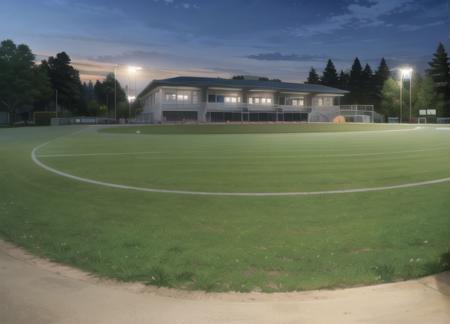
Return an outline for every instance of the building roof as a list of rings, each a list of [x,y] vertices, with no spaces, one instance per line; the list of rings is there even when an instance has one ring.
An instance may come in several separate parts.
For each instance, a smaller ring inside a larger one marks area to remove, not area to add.
[[[239,80],[219,78],[193,77],[177,77],[166,79],[153,81],[141,92],[140,96],[142,96],[154,89],[161,86],[168,86],[209,88],[213,87],[230,88],[237,88],[251,90],[261,90],[276,91],[293,92],[320,93],[342,95],[349,93],[347,91],[321,85],[297,83],[292,83],[276,81],[265,81],[257,80],[239,79]]]

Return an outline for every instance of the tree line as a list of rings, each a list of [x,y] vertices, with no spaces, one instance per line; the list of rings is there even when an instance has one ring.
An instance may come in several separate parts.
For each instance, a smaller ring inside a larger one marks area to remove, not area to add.
[[[67,115],[103,116],[114,117],[115,105],[115,85],[117,92],[117,118],[129,118],[129,105],[125,91],[112,73],[108,74],[104,80],[95,82],[81,83],[80,74],[72,65],[70,57],[64,51],[38,63],[35,62],[35,56],[26,44],[16,45],[11,39],[0,42],[0,109],[9,112],[13,123],[17,115],[28,115],[34,111],[59,111],[60,116]],[[350,91],[341,101],[342,104],[374,105],[377,112],[387,117],[400,117],[400,87],[398,73],[391,71],[383,57],[375,71],[368,64],[362,65],[360,60],[356,57],[350,70],[338,72],[332,60],[328,61],[321,75],[312,67],[306,83],[324,85]],[[449,58],[444,45],[440,43],[429,64],[428,70],[423,74],[415,72],[412,79],[412,116],[418,116],[419,109],[436,109],[440,117],[450,117],[450,67]],[[409,109],[409,85],[404,87],[403,106]],[[138,103],[131,113],[132,117],[139,108]],[[408,121],[409,114],[404,113],[404,121]],[[236,80],[244,77],[236,75]]]
[[[117,118],[127,118],[129,114],[129,106],[126,94],[123,88],[112,73],[108,74],[104,80],[94,82],[81,82],[79,71],[74,68],[68,54],[64,52],[59,53],[39,63],[35,61],[36,57],[28,46],[24,44],[16,45],[11,39],[0,42],[0,110],[10,112],[10,119],[12,123],[18,119],[29,118],[32,111],[58,111],[59,116],[68,116],[72,115],[85,116],[97,116],[114,117],[115,99],[115,87],[116,85],[117,113]]]
[[[400,88],[399,71],[390,70],[385,59],[382,58],[375,72],[368,63],[363,67],[359,58],[355,58],[350,70],[338,72],[332,60],[328,61],[321,75],[312,67],[309,73],[306,83],[313,84],[319,84],[350,91],[341,101],[341,104],[368,105],[374,105],[377,112],[387,117],[400,117]],[[420,109],[436,109],[439,117],[450,117],[450,70],[449,57],[443,44],[439,43],[438,47],[429,63],[429,67],[423,75],[415,71],[412,76],[412,116],[417,117]],[[409,109],[410,88],[406,80],[404,88],[403,107]],[[408,122],[409,112],[403,114],[403,120]]]

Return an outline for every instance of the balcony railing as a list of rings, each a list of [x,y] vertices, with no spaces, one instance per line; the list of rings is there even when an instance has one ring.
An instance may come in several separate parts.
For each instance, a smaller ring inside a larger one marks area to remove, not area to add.
[[[374,106],[372,105],[341,105],[340,107],[341,111],[356,111],[369,112],[374,111]]]
[[[280,105],[274,104],[259,104],[237,103],[219,103],[203,102],[201,103],[162,103],[161,107],[166,110],[170,109],[177,110],[183,110],[190,109],[199,110],[202,108],[206,108],[207,110],[242,111],[263,111],[284,110],[289,111],[310,112],[312,109],[312,107],[302,106]]]

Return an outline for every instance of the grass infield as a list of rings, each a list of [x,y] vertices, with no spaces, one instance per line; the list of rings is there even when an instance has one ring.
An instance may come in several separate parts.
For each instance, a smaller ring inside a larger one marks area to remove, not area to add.
[[[43,256],[105,276],[127,281],[141,281],[154,285],[213,291],[285,291],[350,286],[413,278],[441,271],[448,267],[447,260],[450,249],[450,183],[387,191],[304,197],[249,197],[193,196],[120,190],[76,181],[53,174],[34,164],[29,155],[33,148],[48,141],[36,154],[38,160],[50,167],[80,177],[117,184],[150,188],[212,192],[288,192],[334,190],[397,185],[450,177],[450,133],[430,127],[415,130],[410,126],[364,125],[224,125],[144,126],[106,128],[86,127],[71,127],[0,129],[0,236]]]

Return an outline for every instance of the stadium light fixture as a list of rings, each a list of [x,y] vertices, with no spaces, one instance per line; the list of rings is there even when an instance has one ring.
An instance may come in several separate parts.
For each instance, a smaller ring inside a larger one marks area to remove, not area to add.
[[[136,84],[136,74],[137,72],[142,70],[144,68],[137,66],[127,65],[124,67],[126,67],[129,73],[134,75],[135,81],[134,79],[135,85],[135,96],[129,96],[128,91],[127,89],[127,93],[128,101],[132,102],[136,99],[137,95]],[[122,65],[118,64],[114,64],[113,69],[115,83],[114,86],[114,118],[117,122],[117,71]],[[131,114],[131,107],[129,107],[130,112]],[[127,86],[128,90],[129,86]]]
[[[412,83],[413,69],[409,67],[407,67],[399,69],[400,73],[401,80],[400,81],[400,123],[402,122],[403,108],[403,86],[404,80],[409,80],[410,91],[409,92],[409,122],[411,122],[412,118]]]
[[[406,79],[408,80],[412,78],[413,69],[411,68],[404,68],[400,69],[400,72],[402,76],[402,79]]]
[[[114,119],[116,123],[117,121],[117,72],[118,64],[115,64],[114,67]]]
[[[134,96],[130,96],[128,93],[129,103],[129,118],[131,118],[131,107],[130,103],[135,101],[138,95],[137,92],[137,87],[136,76],[137,72],[142,70],[142,67],[136,66],[130,66],[132,65],[128,66],[128,72],[134,76]],[[129,87],[128,88],[129,90]]]
[[[131,73],[136,73],[138,71],[142,70],[142,67],[136,66],[128,66],[128,71]]]

